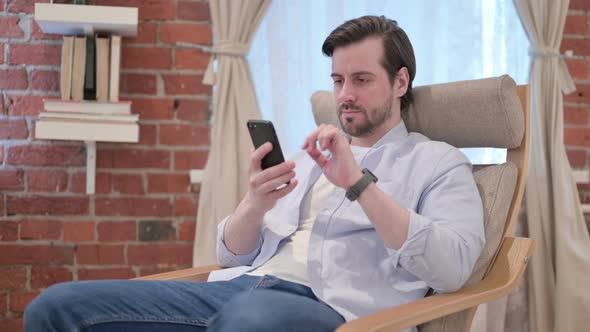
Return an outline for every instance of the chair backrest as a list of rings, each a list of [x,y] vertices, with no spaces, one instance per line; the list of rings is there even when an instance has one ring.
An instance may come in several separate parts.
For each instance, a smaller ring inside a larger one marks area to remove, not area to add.
[[[408,130],[421,133],[433,140],[444,141],[459,148],[468,147],[491,147],[508,149],[506,162],[498,165],[474,165],[474,177],[481,196],[484,208],[484,223],[486,234],[486,244],[467,283],[469,285],[480,281],[490,269],[503,239],[510,235],[520,207],[526,176],[528,157],[529,118],[528,111],[528,90],[525,86],[517,87],[513,79],[506,75],[498,77],[418,87],[414,88],[414,102],[408,111],[402,114]],[[420,332],[433,331],[469,331],[477,306],[468,310],[437,319],[419,326]],[[336,106],[332,93],[328,91],[318,91],[311,97],[313,113],[317,123],[331,123],[337,125]]]

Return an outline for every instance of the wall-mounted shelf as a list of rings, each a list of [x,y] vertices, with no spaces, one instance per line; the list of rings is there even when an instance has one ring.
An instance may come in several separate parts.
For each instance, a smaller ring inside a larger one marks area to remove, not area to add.
[[[95,32],[101,32],[115,34],[123,36],[137,36],[138,26],[138,9],[130,7],[98,6],[88,5],[57,4],[39,3],[35,3],[35,19],[43,32],[49,34],[78,35],[89,34]]]

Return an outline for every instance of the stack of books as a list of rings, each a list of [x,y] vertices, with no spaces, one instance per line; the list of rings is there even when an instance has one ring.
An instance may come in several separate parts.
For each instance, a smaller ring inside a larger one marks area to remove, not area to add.
[[[36,126],[36,134],[37,138],[95,141],[126,142],[133,142],[138,140],[138,128],[137,123],[139,119],[137,114],[131,114],[131,101],[119,101],[119,80],[121,49],[121,36],[107,36],[98,34],[94,36],[64,36],[62,51],[60,82],[60,99],[44,99],[44,111],[39,114],[39,119]]]

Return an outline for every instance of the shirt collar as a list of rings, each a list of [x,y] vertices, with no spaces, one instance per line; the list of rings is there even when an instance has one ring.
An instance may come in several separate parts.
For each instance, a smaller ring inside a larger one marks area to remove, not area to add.
[[[403,120],[400,120],[400,122],[386,133],[386,134],[377,141],[373,147],[374,148],[378,148],[383,145],[388,144],[400,144],[407,138],[408,134],[407,129]]]

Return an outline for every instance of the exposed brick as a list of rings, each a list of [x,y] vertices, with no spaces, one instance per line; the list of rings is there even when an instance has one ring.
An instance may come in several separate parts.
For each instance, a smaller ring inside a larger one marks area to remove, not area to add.
[[[569,9],[576,10],[590,10],[590,2],[586,0],[570,0],[570,2]]]
[[[123,47],[121,57],[121,68],[135,69],[139,68],[144,69],[170,69],[172,66],[172,53],[170,48],[144,47]]]
[[[193,195],[189,195],[185,196],[179,196],[175,197],[174,202],[173,212],[174,216],[192,216],[196,217],[197,211],[198,199]]]
[[[139,20],[170,20],[175,18],[176,10],[175,1],[149,0],[96,0],[94,4],[101,5],[118,6],[135,7],[139,7]]]
[[[59,71],[47,70],[35,70],[32,72],[31,81],[32,89],[36,90],[53,91],[59,91],[60,75]]]
[[[63,240],[66,242],[80,242],[93,241],[95,238],[95,223],[90,221],[77,221],[73,222],[63,222]]]
[[[31,35],[32,39],[37,40],[56,40],[61,39],[64,37],[62,35],[50,34],[46,34],[41,30],[39,26],[35,20],[31,20],[31,24],[32,30]]]
[[[41,65],[47,65],[60,66],[61,62],[61,45],[47,44],[12,44],[9,53],[9,63],[12,64]]]
[[[208,2],[206,2],[179,1],[177,7],[177,17],[180,19],[194,21],[206,21],[210,20],[210,12]]]
[[[95,193],[99,194],[110,193],[111,191],[111,174],[101,172],[96,174],[95,179]],[[86,193],[86,172],[79,172],[72,174],[71,182],[70,191],[76,193]]]
[[[176,240],[176,229],[172,225],[171,221],[149,220],[145,221],[140,221],[138,225],[138,237],[140,241],[144,241],[148,242],[155,241],[159,241]]]
[[[565,53],[568,50],[573,50],[573,53],[578,56],[582,55],[585,56],[590,56],[590,39],[585,39],[573,38],[563,37],[560,50],[561,53]]]
[[[178,193],[189,192],[190,186],[190,179],[188,174],[148,174],[148,192],[155,192]]]
[[[50,1],[44,0],[39,1],[31,0],[7,0],[7,11],[11,13],[25,13],[29,14],[34,13],[34,3],[37,2],[44,2],[46,3]]]
[[[0,242],[9,242],[16,241],[18,238],[18,223],[14,221],[4,220],[0,220]],[[0,289],[2,288],[1,286]]]
[[[189,150],[187,151],[174,151],[174,161],[175,169],[178,170],[203,169],[206,164],[208,156],[208,150]]]
[[[187,125],[165,124],[160,124],[160,144],[169,145],[177,145],[196,146],[209,145],[209,127],[200,125]]]
[[[36,289],[41,288],[45,288],[57,283],[69,281],[72,281],[72,272],[66,268],[60,267],[44,267],[34,266],[31,270],[31,288]]]
[[[564,132],[565,134],[564,140],[566,145],[577,146],[590,146],[590,128],[565,128]]]
[[[20,191],[24,190],[24,171],[19,169],[20,170],[6,169],[0,169],[0,191]]]
[[[24,267],[0,267],[0,289],[5,290],[17,289],[21,289],[25,287],[26,283],[26,277],[27,279],[26,271]]]
[[[589,78],[589,74],[588,61],[584,59],[585,60],[571,59],[566,59],[566,63],[568,67],[568,69],[570,73],[574,79],[585,80]]]
[[[583,107],[575,107],[565,106],[564,109],[564,120],[565,124],[580,125],[584,125],[584,126],[588,125],[588,113],[587,108]]]
[[[89,211],[89,200],[87,197],[65,196],[46,196],[33,195],[29,196],[7,196],[7,214],[10,215],[22,214],[29,215],[42,215],[46,214],[53,215],[86,215]]]
[[[62,224],[60,221],[52,220],[48,220],[26,219],[21,221],[20,234],[20,238],[24,240],[31,239],[48,239],[57,240],[61,238]]]
[[[1,42],[0,44],[0,64],[3,64],[4,62],[4,46]]]
[[[120,92],[122,93],[135,94],[133,93],[142,94],[156,94],[157,90],[157,85],[156,76],[152,74],[140,74],[122,73],[120,79]]]
[[[27,125],[25,120],[0,120],[0,139],[24,139],[28,138],[28,130]]]
[[[144,194],[145,192],[143,184],[142,176],[137,174],[114,174],[113,177],[113,190],[115,193],[128,194]]]
[[[122,43],[126,45],[137,43],[157,44],[157,26],[155,23],[143,22],[139,22],[138,27],[138,32],[137,36],[133,38],[125,37]]]
[[[41,96],[19,95],[8,95],[7,98],[6,103],[9,115],[12,116],[37,116],[43,109],[43,102]],[[0,85],[1,83],[1,77],[3,77],[0,70]],[[25,85],[22,89],[26,89],[26,83]],[[24,74],[25,80],[26,82],[26,74]]]
[[[140,137],[139,144],[142,145],[148,145],[152,146],[157,144],[157,129],[156,125],[154,125],[140,124]]]
[[[0,265],[34,264],[71,264],[73,260],[73,248],[68,246],[46,245],[24,245],[0,245],[0,252],[3,252],[0,256]]]
[[[18,17],[0,17],[0,38],[24,38],[24,31],[20,28],[19,24],[20,18]]]
[[[171,215],[171,205],[169,199],[143,198],[96,198],[95,205],[95,211],[96,215],[117,216],[117,215],[126,216],[166,217]]]
[[[184,99],[178,101],[178,106],[176,109],[176,118],[180,120],[199,121],[197,122],[207,121],[210,119],[209,110],[209,101],[203,100],[196,100]]]
[[[97,150],[97,167],[102,168],[123,168],[134,169],[147,168],[168,169],[170,166],[170,151],[162,150],[142,150],[120,149],[115,150]]]
[[[29,192],[33,191],[52,192],[62,192],[67,190],[68,180],[68,175],[66,171],[54,170],[35,169],[27,170],[27,187]]]
[[[20,69],[0,69],[0,90],[22,90],[27,89],[28,85],[27,76],[26,72],[24,68]]]
[[[178,234],[177,236],[179,241],[194,241],[195,239],[196,222],[197,221],[194,220],[190,221],[185,221],[181,223],[177,226]]]
[[[4,318],[0,318],[0,331],[20,332],[24,331],[23,322],[23,318],[10,317],[6,317]]]
[[[4,316],[7,313],[8,309],[8,293],[0,293],[0,317]],[[2,5],[2,1],[0,0],[0,6]]]
[[[569,160],[570,164],[573,168],[586,168],[588,165],[588,155],[586,151],[584,150],[571,150],[569,149],[565,152],[567,152],[567,156]]]
[[[40,145],[20,145],[18,146],[12,146],[8,147],[6,163],[12,165],[45,166],[85,166],[86,158],[85,148],[81,146]]]
[[[137,245],[131,244],[128,248],[128,258],[129,264],[134,265],[168,264],[171,265],[190,265],[192,262],[192,256],[193,244],[153,244]]]
[[[210,45],[212,44],[212,32],[210,24],[175,23],[160,24],[159,37],[162,42],[170,44],[174,44],[182,42],[193,44]]]
[[[174,103],[174,99],[161,99],[133,98],[131,107],[134,114],[139,114],[142,121],[147,120],[167,120],[172,119],[173,115]]]
[[[76,248],[76,257],[78,264],[99,265],[120,265],[125,264],[124,249],[124,245],[78,245]]]
[[[112,222],[100,222],[97,227],[98,231],[98,240],[101,242],[134,241],[138,240],[137,239],[137,224],[133,221],[120,221]]]
[[[131,268],[109,268],[105,269],[83,269],[78,271],[78,280],[87,280],[124,279],[129,279],[137,277],[135,273]]]
[[[177,49],[175,56],[175,68],[180,69],[206,70],[210,59],[210,54],[197,49]]]
[[[41,293],[39,292],[11,292],[10,299],[10,311],[17,313],[23,313],[30,302]]]
[[[588,17],[585,15],[567,15],[564,30],[564,34],[576,34],[583,35],[588,32]]]
[[[193,75],[171,74],[163,75],[165,89],[165,93],[169,95],[195,95],[202,94],[211,95],[211,86],[202,84],[202,75]]]

